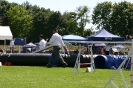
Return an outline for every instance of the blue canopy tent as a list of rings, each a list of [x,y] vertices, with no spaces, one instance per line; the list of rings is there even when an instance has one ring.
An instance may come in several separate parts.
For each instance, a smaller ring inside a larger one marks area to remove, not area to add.
[[[87,38],[82,37],[77,35],[66,35],[62,36],[62,39],[66,41],[87,41]]]
[[[91,36],[88,36],[87,39],[93,41],[124,41],[125,40],[124,37],[121,37],[113,34],[109,32],[104,29],[103,29],[99,31],[98,32]]]
[[[17,45],[25,45],[26,43],[26,38],[14,38],[14,44]]]

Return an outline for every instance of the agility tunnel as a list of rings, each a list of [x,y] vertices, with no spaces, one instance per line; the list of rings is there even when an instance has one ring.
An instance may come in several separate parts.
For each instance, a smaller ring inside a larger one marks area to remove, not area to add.
[[[51,55],[52,54],[48,53],[43,54],[39,53],[32,54],[28,53],[14,53],[10,54],[6,54],[0,55],[0,63],[1,61],[3,65],[4,63],[9,62],[13,64],[11,65],[20,66],[46,66],[46,65],[49,61],[51,59]],[[127,57],[123,55],[119,56],[111,55],[113,56],[109,55],[95,55],[97,56],[93,56],[95,67],[98,68],[105,69],[103,68],[112,69],[117,69],[122,62],[122,61]],[[61,54],[61,55],[66,62],[68,63],[68,67],[74,67],[77,57],[78,54],[69,54],[71,55],[65,54]],[[80,63],[82,63],[81,67],[86,67],[91,65],[88,64],[86,64],[91,62],[91,55],[80,55]],[[52,65],[55,66],[62,66],[61,62],[57,59],[59,58],[55,58],[55,59]],[[124,67],[129,69],[130,68],[130,64],[129,64],[131,60],[131,58],[129,58],[126,62],[124,66]]]
[[[105,69],[103,68],[112,69],[117,69],[124,60],[126,57],[127,56],[122,55],[118,56],[112,55],[113,56],[109,55],[99,55],[95,57],[94,60],[95,66],[96,68],[100,68]],[[131,58],[128,58],[128,59],[124,65],[124,68],[129,69],[131,68],[130,64]]]
[[[10,62],[14,65],[21,66],[46,66],[51,58],[51,54],[49,53],[44,54],[38,53],[34,54],[24,53],[14,53],[10,54],[4,54],[0,56],[0,63],[1,61],[3,65],[5,62]],[[66,62],[67,62],[69,67],[73,67],[76,61],[77,55],[78,54],[73,54],[69,55],[65,54],[61,54],[61,55]],[[90,59],[89,55],[81,55],[80,58],[80,62],[83,63],[90,63]],[[57,59],[59,58],[55,58],[55,60],[52,65],[55,66],[62,66],[61,62]]]

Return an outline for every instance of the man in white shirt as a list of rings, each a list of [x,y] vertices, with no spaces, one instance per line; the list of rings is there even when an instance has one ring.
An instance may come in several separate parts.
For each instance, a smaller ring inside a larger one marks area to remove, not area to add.
[[[44,38],[42,34],[40,35],[39,36],[40,42],[39,43],[36,47],[40,49],[44,49],[46,46],[46,40],[45,42]]]
[[[60,52],[61,47],[63,47],[68,54],[68,51],[63,41],[62,42],[62,37],[58,34],[58,30],[57,29],[53,29],[53,34],[50,40],[47,44],[48,45],[52,45],[53,46],[52,57],[48,64],[47,63],[47,67],[51,67],[53,65],[51,65],[53,62],[56,56],[59,60],[60,60],[63,65],[63,67],[66,67],[68,65],[61,56],[59,50]]]
[[[10,53],[13,53],[14,51],[14,42],[11,38],[10,43]]]

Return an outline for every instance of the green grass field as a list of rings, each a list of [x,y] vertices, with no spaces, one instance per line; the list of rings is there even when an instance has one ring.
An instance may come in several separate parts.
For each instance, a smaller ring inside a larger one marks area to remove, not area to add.
[[[48,68],[44,67],[28,66],[1,66],[0,69],[0,88],[103,88],[104,86],[107,82],[111,76],[114,72],[116,70],[104,69],[96,69],[95,72],[90,72],[92,73],[86,72],[86,68],[81,68],[80,70],[80,74],[72,74],[73,68],[68,68],[70,67],[65,68],[59,67]],[[120,88],[124,88],[121,76],[120,77],[120,73],[119,72],[113,80],[118,86]],[[125,77],[126,81],[128,85],[128,88],[130,85],[130,80],[129,76],[130,72],[129,70],[124,70],[123,73]],[[114,88],[112,87],[114,86],[110,85],[106,88]]]

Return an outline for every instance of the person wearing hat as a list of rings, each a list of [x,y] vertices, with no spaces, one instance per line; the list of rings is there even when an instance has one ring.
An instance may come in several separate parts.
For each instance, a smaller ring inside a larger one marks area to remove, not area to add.
[[[61,48],[62,47],[63,47],[65,51],[69,54],[67,49],[63,41],[61,36],[58,34],[58,30],[57,29],[53,29],[53,34],[51,38],[47,44],[46,45],[46,46],[51,45],[53,46],[52,57],[47,65],[47,67],[51,67],[53,62],[56,56],[59,60],[60,60],[63,65],[63,67],[66,67],[68,65],[64,60],[60,54],[60,52],[59,52]]]

